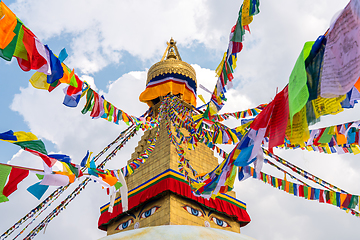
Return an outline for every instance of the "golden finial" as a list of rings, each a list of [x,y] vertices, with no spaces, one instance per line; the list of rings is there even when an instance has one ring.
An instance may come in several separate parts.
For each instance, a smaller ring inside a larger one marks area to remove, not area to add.
[[[167,42],[167,47],[165,51],[161,60],[162,61],[166,60],[170,58],[171,59],[176,59],[182,61],[182,60],[179,53],[177,48],[176,43],[173,39],[172,36],[169,42]]]

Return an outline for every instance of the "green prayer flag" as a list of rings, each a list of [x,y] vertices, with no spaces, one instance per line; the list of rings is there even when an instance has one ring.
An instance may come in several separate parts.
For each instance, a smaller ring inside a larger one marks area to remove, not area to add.
[[[329,191],[330,202],[331,204],[336,206],[337,204],[336,197],[336,193],[333,191]]]
[[[113,115],[114,111],[114,107],[111,103],[110,106],[111,107],[109,113],[108,117],[108,121],[111,122],[112,120]]]
[[[348,208],[353,209],[358,205],[359,198],[360,197],[356,195],[352,195],[349,206],[348,207]]]
[[[307,75],[305,65],[305,60],[308,56],[315,41],[310,42],[306,42],[297,60],[289,78],[288,91],[289,106],[290,122],[292,126],[292,122],[293,116],[303,108],[307,102],[309,97],[309,94],[307,86]]]
[[[120,187],[124,186],[119,182],[116,182],[118,183],[114,183],[116,184],[114,185],[117,191]]]
[[[36,174],[37,178],[40,180],[42,180],[44,177],[44,175]]]
[[[21,26],[19,31],[18,34],[16,46],[13,56],[21,58],[27,61],[28,61],[27,52],[27,51],[23,42],[24,31],[23,28],[25,26]],[[18,20],[19,22],[19,19]]]
[[[304,186],[304,198],[307,199],[308,197],[308,187],[306,186]]]
[[[289,194],[294,194],[294,187],[292,182],[289,182]]]
[[[78,86],[75,75],[74,73],[70,79],[69,85],[73,86],[73,87],[77,88]]]
[[[324,131],[322,135],[318,141],[320,143],[329,143],[331,140],[333,135],[331,134],[329,134],[330,127],[327,127]]]
[[[90,87],[87,91],[86,99],[86,103],[84,107],[81,112],[83,113],[81,114],[86,114],[90,109],[92,105],[92,101],[94,98],[94,92]]]
[[[4,195],[3,194],[3,190],[7,180],[8,176],[10,173],[12,169],[12,167],[3,165],[0,165],[0,203],[3,202],[9,201],[9,199]]]
[[[238,21],[237,21],[233,36],[231,39],[231,41],[236,42],[242,42],[243,40],[243,35],[245,34],[245,30],[242,25],[242,7],[244,6],[241,6],[239,13]]]
[[[47,155],[47,152],[44,143],[40,140],[31,140],[33,141],[29,141],[15,142],[13,143],[19,146],[24,149],[27,148],[31,150],[33,150],[43,154]]]
[[[204,113],[203,114],[204,119],[208,119],[209,121],[209,113],[210,109],[209,104],[208,104],[206,109]]]
[[[66,163],[69,168],[71,171],[71,172],[75,174],[76,178],[78,178],[79,173],[78,168],[74,166],[70,163]]]

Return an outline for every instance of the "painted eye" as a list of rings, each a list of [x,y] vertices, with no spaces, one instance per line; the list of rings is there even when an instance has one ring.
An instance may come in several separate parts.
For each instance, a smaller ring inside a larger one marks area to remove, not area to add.
[[[195,216],[202,217],[203,215],[204,214],[200,211],[189,206],[184,206],[183,208],[189,213]]]
[[[147,218],[155,213],[160,207],[156,206],[155,206],[150,209],[146,211],[141,214],[141,218]]]
[[[219,219],[215,217],[212,217],[211,220],[219,226],[226,228],[224,227],[230,227],[230,226],[226,221]]]
[[[135,222],[132,220],[134,219],[130,219],[120,224],[119,225],[116,229],[117,230],[123,230],[129,227],[131,223]]]

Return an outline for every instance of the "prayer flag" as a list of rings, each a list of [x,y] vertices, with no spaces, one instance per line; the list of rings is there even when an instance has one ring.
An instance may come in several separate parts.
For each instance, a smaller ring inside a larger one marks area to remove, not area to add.
[[[39,200],[41,199],[41,198],[49,187],[48,185],[43,185],[39,184],[42,182],[37,182],[39,183],[36,183],[27,188],[28,193],[29,192]]]
[[[8,181],[3,190],[3,195],[7,197],[15,191],[17,190],[17,187],[18,183],[19,183],[29,175],[29,170],[27,170],[16,168],[12,168],[10,174]]]
[[[11,171],[12,167],[4,165],[0,165],[0,203],[3,202],[9,201],[7,197],[3,194],[3,190],[6,183],[8,177]]]
[[[13,32],[17,24],[17,19],[15,14],[6,6],[4,2],[1,1],[0,4],[0,49],[5,49],[11,42],[15,36],[16,34]]]
[[[310,52],[312,46],[314,42],[306,42],[297,60],[289,78],[288,92],[289,106],[290,124],[292,125],[293,120],[293,116],[303,108],[308,100],[309,94],[307,86],[307,75],[305,67],[305,60],[308,56]]]

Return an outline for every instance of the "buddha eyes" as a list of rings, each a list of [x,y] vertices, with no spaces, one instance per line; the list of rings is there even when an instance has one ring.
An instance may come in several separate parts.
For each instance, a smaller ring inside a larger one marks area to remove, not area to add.
[[[146,211],[141,214],[141,218],[146,218],[154,214],[160,207],[156,206],[155,206],[150,209]]]
[[[134,220],[132,219],[130,219],[120,224],[119,225],[116,229],[117,230],[123,230],[130,226],[130,224],[134,222]]]
[[[225,221],[219,219],[215,217],[211,217],[211,220],[219,226],[226,228],[224,227],[230,227],[230,225]]]
[[[204,214],[200,211],[191,207],[186,205],[186,206],[183,207],[187,212],[195,216],[202,217],[203,215]]]

